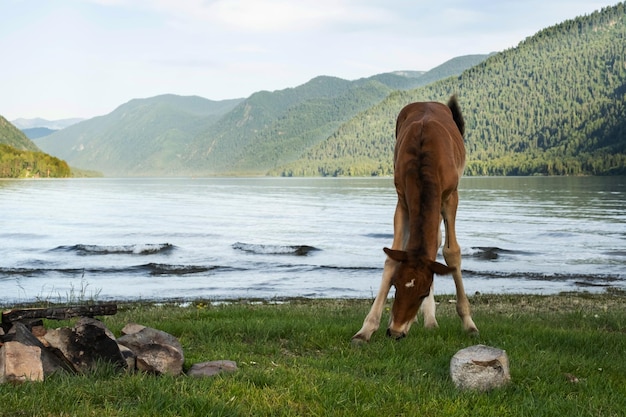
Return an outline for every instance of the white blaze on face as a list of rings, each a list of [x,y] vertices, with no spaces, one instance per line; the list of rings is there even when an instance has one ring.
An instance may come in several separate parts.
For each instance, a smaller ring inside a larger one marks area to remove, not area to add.
[[[406,288],[410,288],[415,286],[415,279],[410,280],[412,281],[406,283],[405,286]]]

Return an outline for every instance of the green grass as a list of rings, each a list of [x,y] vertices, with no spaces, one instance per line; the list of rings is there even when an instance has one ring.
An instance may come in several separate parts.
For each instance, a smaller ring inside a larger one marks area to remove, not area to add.
[[[475,321],[482,333],[475,339],[464,334],[448,297],[438,297],[439,329],[429,332],[416,323],[405,340],[395,341],[384,336],[384,328],[375,334],[369,344],[354,347],[349,340],[360,327],[371,302],[362,300],[295,300],[282,304],[234,302],[229,304],[213,305],[196,302],[187,307],[152,304],[121,304],[117,315],[102,319],[117,336],[124,324],[134,321],[166,331],[178,337],[185,349],[185,368],[202,361],[228,359],[236,361],[239,367],[237,372],[204,379],[117,373],[110,367],[102,366],[85,376],[55,375],[40,383],[0,384],[0,416],[245,416],[249,415],[306,416],[612,416],[624,415],[626,408],[626,295],[617,293],[601,295],[521,296],[475,296],[471,299]],[[506,349],[510,361],[512,383],[505,388],[483,393],[457,391],[449,376],[449,360],[460,349],[479,343]],[[50,328],[68,323],[47,322]]]

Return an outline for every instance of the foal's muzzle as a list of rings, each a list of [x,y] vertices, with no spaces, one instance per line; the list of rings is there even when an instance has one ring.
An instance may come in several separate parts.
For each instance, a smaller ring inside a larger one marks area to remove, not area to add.
[[[402,332],[397,332],[393,331],[389,328],[388,328],[386,333],[388,337],[391,337],[395,339],[395,340],[399,340],[405,337],[406,337],[406,333]]]

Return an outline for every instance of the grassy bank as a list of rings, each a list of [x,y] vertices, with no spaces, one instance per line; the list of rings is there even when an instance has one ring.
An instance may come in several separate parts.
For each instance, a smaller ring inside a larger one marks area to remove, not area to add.
[[[127,322],[137,322],[166,331],[178,337],[185,349],[187,367],[202,361],[225,359],[236,361],[240,369],[235,373],[204,379],[117,374],[105,366],[85,376],[56,375],[43,382],[0,386],[0,416],[189,416],[230,415],[450,416],[619,416],[626,408],[626,294],[614,293],[601,295],[519,296],[475,296],[471,298],[475,321],[481,332],[479,337],[471,338],[463,334],[450,297],[440,296],[438,309],[439,329],[428,332],[417,323],[405,339],[393,342],[378,331],[368,345],[354,347],[349,339],[359,328],[371,303],[367,300],[294,300],[281,304],[238,302],[215,305],[198,302],[189,305],[121,304],[119,314],[102,319],[116,335]],[[486,393],[457,392],[449,376],[449,360],[458,350],[479,343],[506,349],[510,359],[512,382],[509,387]],[[58,327],[60,323],[50,322],[48,327]]]

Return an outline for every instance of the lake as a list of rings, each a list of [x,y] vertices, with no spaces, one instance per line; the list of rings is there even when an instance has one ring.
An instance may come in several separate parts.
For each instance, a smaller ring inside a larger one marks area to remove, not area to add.
[[[113,300],[222,299],[281,299],[290,297],[335,298],[373,298],[378,290],[385,256],[381,248],[391,245],[393,215],[396,198],[392,178],[245,178],[157,179],[129,179],[0,180],[0,304],[41,300],[62,302],[79,299]],[[609,289],[626,290],[626,177],[465,177],[461,183],[457,227],[458,239],[462,248],[464,281],[467,293],[522,293],[549,294],[567,291],[603,292]],[[435,277],[435,294],[454,294],[452,277]]]

